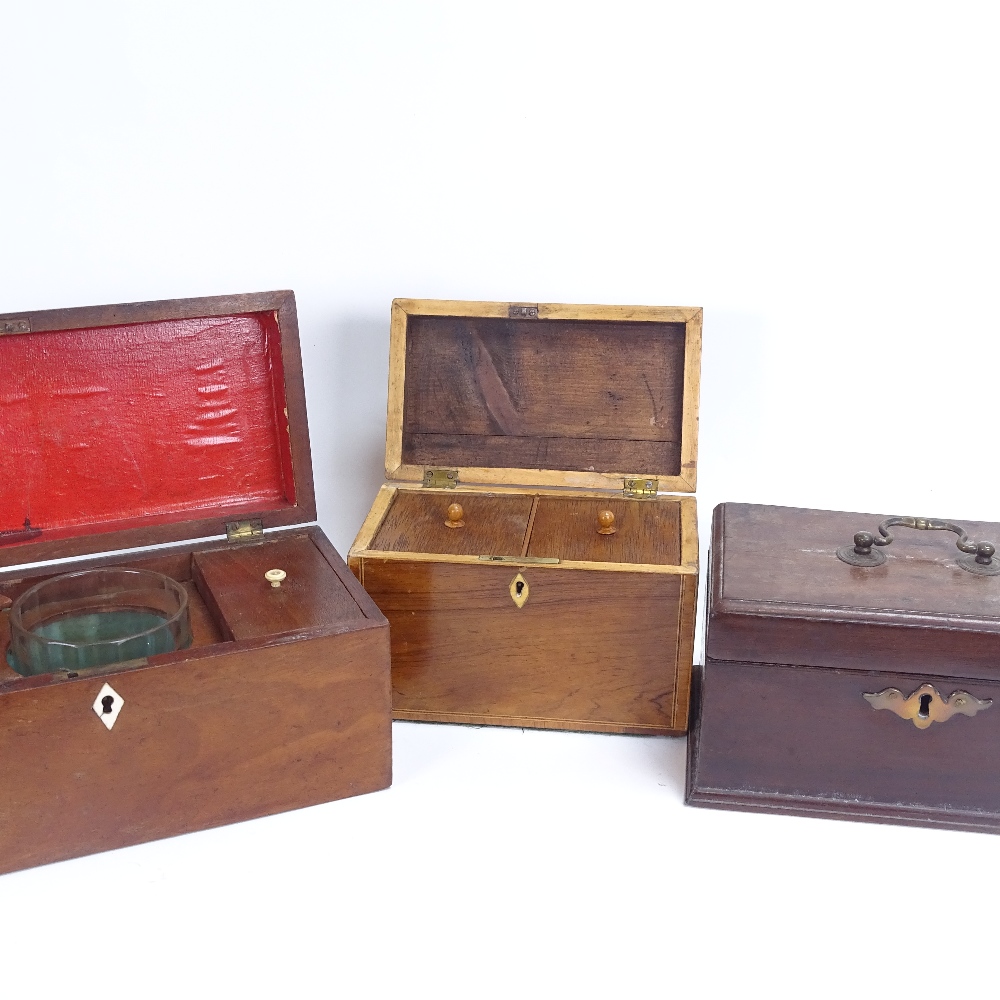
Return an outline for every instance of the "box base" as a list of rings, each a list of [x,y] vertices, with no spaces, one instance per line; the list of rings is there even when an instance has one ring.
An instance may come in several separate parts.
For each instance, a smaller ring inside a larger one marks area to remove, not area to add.
[[[481,714],[417,712],[393,709],[393,720],[480,726],[500,726],[537,729],[631,735],[679,737],[685,735],[685,730],[650,726],[636,726],[611,722],[599,722],[514,716],[502,717]]]
[[[696,668],[692,679],[691,726],[688,738],[685,790],[685,804],[708,808],[834,819],[992,833],[1000,833],[1000,813],[950,807],[944,808],[843,798],[832,795],[795,795],[733,787],[721,788],[700,784],[698,778],[702,747],[702,722],[703,668]]]

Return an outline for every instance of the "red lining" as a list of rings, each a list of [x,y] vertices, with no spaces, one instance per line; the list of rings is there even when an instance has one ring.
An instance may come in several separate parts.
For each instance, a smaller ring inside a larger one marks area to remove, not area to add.
[[[295,501],[279,327],[275,313],[268,312],[6,336],[0,339],[0,531],[21,531],[28,517],[32,528],[61,537],[118,529],[124,524],[181,522],[216,508],[259,512],[294,506]]]

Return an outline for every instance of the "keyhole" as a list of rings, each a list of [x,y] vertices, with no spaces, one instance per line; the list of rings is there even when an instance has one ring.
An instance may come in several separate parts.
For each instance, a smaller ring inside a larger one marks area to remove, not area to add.
[[[920,702],[918,712],[919,717],[926,718],[929,716],[929,710],[932,698],[930,694],[925,694],[920,695]]]
[[[103,714],[109,714],[113,711],[114,698],[112,695],[105,695],[102,699]]]
[[[515,586],[516,588],[516,592],[517,596],[521,596],[525,585],[524,581],[517,581]]]

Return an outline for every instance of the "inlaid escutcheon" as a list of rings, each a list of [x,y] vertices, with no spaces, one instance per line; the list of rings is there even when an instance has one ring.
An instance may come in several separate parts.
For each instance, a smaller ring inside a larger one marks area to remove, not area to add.
[[[530,587],[521,573],[518,573],[511,582],[509,590],[513,601],[518,608],[522,608],[528,599]]]

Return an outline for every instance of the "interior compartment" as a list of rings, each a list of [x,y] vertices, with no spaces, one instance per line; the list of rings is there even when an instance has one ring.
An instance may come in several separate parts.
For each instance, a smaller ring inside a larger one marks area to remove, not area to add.
[[[247,639],[304,629],[364,620],[365,615],[328,562],[309,537],[303,535],[243,546],[228,546],[197,553],[193,557],[194,576],[227,636],[234,639]],[[287,575],[278,588],[272,587],[264,578],[269,569],[282,569]]]
[[[460,555],[523,555],[533,502],[531,495],[506,495],[467,493],[428,493],[400,490],[395,495],[389,510],[369,548],[382,551],[417,552]],[[465,525],[458,528],[446,528],[448,507],[457,503],[463,507]]]
[[[0,545],[29,540],[32,532],[59,538],[116,529],[135,521],[144,525],[190,520],[196,511],[232,508],[271,510],[294,506],[295,498],[279,326],[272,311],[17,334],[0,338],[0,414],[4,427],[4,451],[14,474],[0,478]]]
[[[604,472],[634,472],[647,475],[679,476],[684,387],[685,323],[533,319],[527,320],[450,316],[413,315],[408,318],[403,409],[402,460],[404,464]]]
[[[585,498],[538,496],[526,555],[533,557],[556,557],[564,560],[635,564],[680,565],[680,504],[675,501],[591,497]],[[615,517],[613,534],[599,534],[598,513],[610,510]]]
[[[680,503],[675,500],[639,500],[620,497],[584,497],[422,492],[418,490],[397,490],[387,513],[368,548],[371,552],[384,551],[460,555],[496,555],[627,564],[680,565],[681,544]],[[446,527],[448,507],[456,502],[463,507],[464,526],[455,529]],[[614,534],[599,534],[598,513],[608,509],[615,515]]]
[[[194,552],[173,553],[104,562],[100,565],[151,570],[173,578],[188,592],[193,649],[234,640],[270,636],[302,629],[355,621],[366,617],[326,558],[307,534],[265,540],[257,544],[226,545]],[[26,590],[47,579],[85,567],[80,564],[68,564],[50,573],[0,581],[0,595],[13,601]],[[0,613],[0,683],[24,679],[7,665],[6,655],[10,637],[9,612]],[[263,576],[271,568],[282,568],[287,575],[280,588],[273,588]]]

